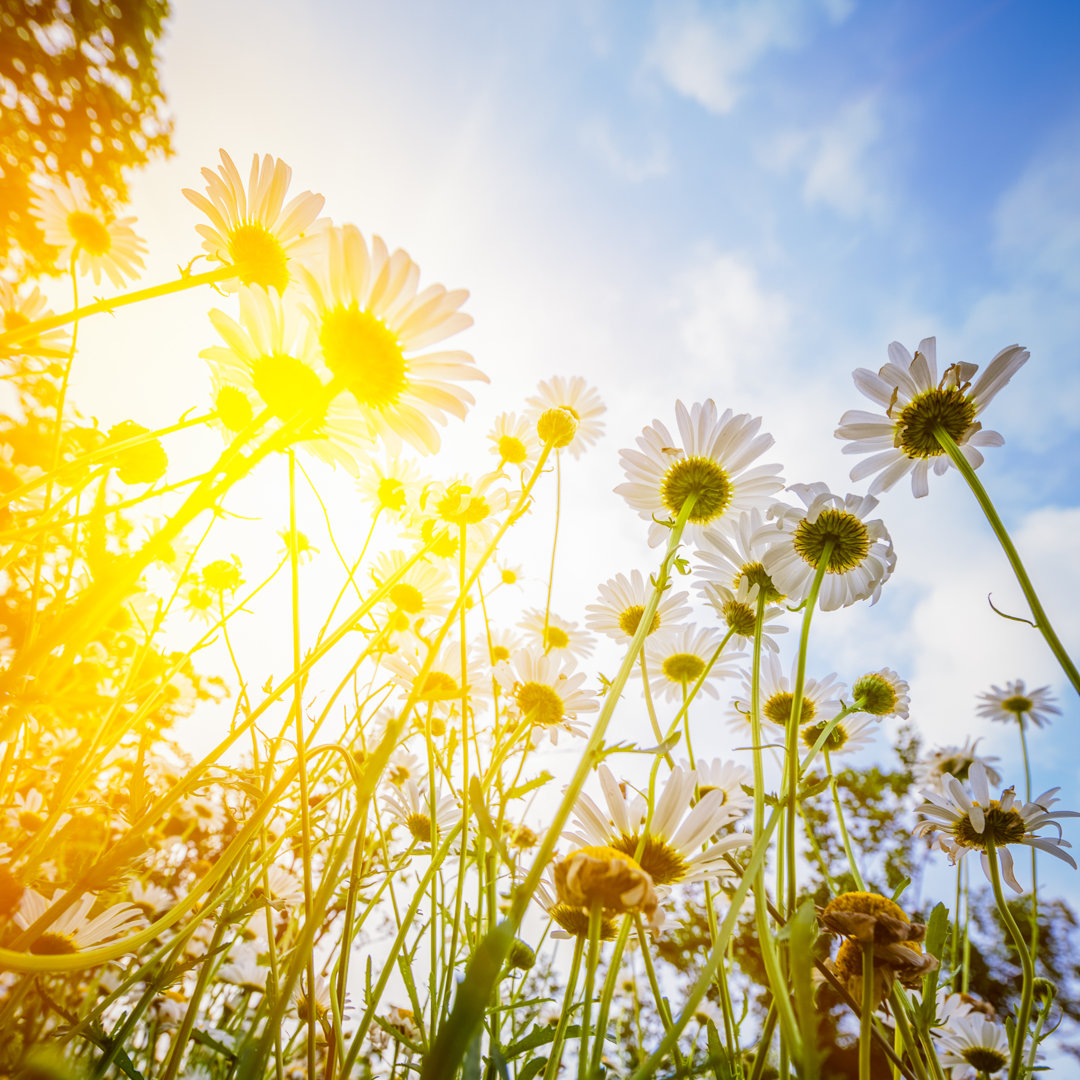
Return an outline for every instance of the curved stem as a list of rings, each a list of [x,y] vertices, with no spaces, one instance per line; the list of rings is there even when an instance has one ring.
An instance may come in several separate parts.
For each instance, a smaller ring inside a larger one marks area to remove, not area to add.
[[[1002,547],[1011,565],[1031,610],[1036,625],[1076,691],[1080,694],[1080,673],[1057,636],[1046,615],[1015,547],[990,498],[971,466],[947,431],[939,425],[934,430],[935,437],[969,485]]]
[[[1011,1062],[1008,1076],[1009,1080],[1019,1080],[1023,1065],[1023,1051],[1033,998],[1034,972],[1032,958],[1003,895],[996,846],[992,837],[988,835],[986,839],[986,850],[992,886],[999,913],[1020,959],[1023,978],[1021,998],[1011,1049]]]

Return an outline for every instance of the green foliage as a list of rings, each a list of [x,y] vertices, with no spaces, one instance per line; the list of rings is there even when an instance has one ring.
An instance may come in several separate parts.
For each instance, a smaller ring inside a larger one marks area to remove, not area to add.
[[[126,169],[144,166],[153,155],[170,153],[171,124],[158,78],[156,49],[170,8],[165,0],[0,0],[0,93],[6,98],[0,120],[0,260],[24,275],[48,272],[54,260],[29,212],[33,175],[81,177],[95,202],[107,205],[127,199]]]

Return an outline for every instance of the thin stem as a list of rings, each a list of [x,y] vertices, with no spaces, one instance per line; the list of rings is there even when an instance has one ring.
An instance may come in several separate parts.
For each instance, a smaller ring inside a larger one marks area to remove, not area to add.
[[[874,971],[873,962],[874,950],[873,937],[862,945],[862,991],[860,1015],[859,1059],[859,1080],[871,1080],[871,1054],[872,1044],[871,1037],[874,1006]]]
[[[1034,980],[1034,968],[1032,958],[1003,895],[1000,872],[995,842],[992,836],[986,835],[986,851],[993,891],[1000,915],[1020,959],[1023,979],[1020,1007],[1017,1015],[1011,1050],[1011,1059],[1008,1080],[1018,1080],[1023,1069],[1023,1052],[1032,1005]]]
[[[1080,694],[1080,673],[1057,636],[1046,615],[1015,547],[989,496],[977,477],[975,472],[951,436],[942,426],[938,425],[934,431],[935,437],[969,485],[1002,547],[1010,563],[1027,600],[1037,628],[1043,636],[1076,691]]]
[[[573,957],[564,992],[563,1003],[544,1074],[543,1080],[555,1080],[560,1068],[562,1051],[573,1008],[573,998],[585,945],[585,938],[578,936],[575,941]]]
[[[607,1027],[610,1008],[620,971],[620,961],[628,940],[632,922],[628,914],[623,919],[608,966],[608,971],[603,988],[595,1026],[598,1034],[594,1044],[590,1066],[590,1076],[600,1074],[604,1042],[604,1033]]]
[[[603,914],[602,904],[597,900],[593,900],[589,908],[588,951],[580,1033],[580,1042],[578,1060],[578,1080],[585,1080],[588,1074],[588,1044],[590,1032],[590,1019],[596,971],[599,960],[599,948]],[[597,1041],[602,1048],[604,1029],[600,1027],[597,1033]]]
[[[829,752],[825,749],[824,754],[827,770],[830,781],[830,787],[838,825],[851,872],[858,891],[865,891],[865,885],[857,865],[846,826],[836,778],[833,774]]]
[[[1031,851],[1031,867],[1032,885],[1030,915],[1030,946],[1033,965],[1037,961],[1039,935],[1038,916],[1037,850],[1032,846]],[[1025,775],[1025,801],[1030,804],[1032,797],[1030,761],[1026,737],[1026,728],[1023,714],[1017,717],[1020,733]]]

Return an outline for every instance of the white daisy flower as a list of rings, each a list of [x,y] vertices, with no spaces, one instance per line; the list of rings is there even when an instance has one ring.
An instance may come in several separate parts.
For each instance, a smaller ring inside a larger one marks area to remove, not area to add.
[[[939,425],[951,436],[972,468],[978,468],[984,459],[978,447],[1003,445],[1001,434],[983,429],[977,417],[1029,357],[1028,351],[1015,344],[1003,349],[993,358],[983,374],[972,383],[979,366],[968,363],[953,364],[938,379],[935,337],[922,340],[914,357],[897,341],[888,346],[890,361],[875,374],[865,368],[854,371],[855,386],[884,410],[881,414],[849,409],[842,417],[835,437],[852,441],[842,449],[846,454],[872,454],[851,470],[851,479],[856,481],[877,474],[869,490],[874,495],[889,489],[911,471],[913,494],[920,498],[928,493],[928,474],[932,463],[935,474],[943,475],[952,464],[933,434]]]
[[[5,280],[0,279],[0,335],[21,330],[30,324],[47,318],[53,314],[39,288],[35,285],[27,291],[15,288]],[[22,338],[18,343],[0,346],[0,358],[11,355],[21,356],[23,364],[28,356],[59,358],[66,357],[70,349],[70,337],[64,328],[56,328],[37,335]]]
[[[225,982],[253,992],[263,993],[266,986],[268,971],[258,960],[259,949],[251,944],[242,943],[235,946],[229,951],[227,961],[218,970],[215,977]]]
[[[443,564],[434,564],[424,561],[417,561],[403,570],[408,560],[402,551],[391,551],[380,554],[369,571],[377,587],[399,574],[387,592],[384,602],[395,629],[407,629],[428,618],[439,618],[448,612],[456,591]]]
[[[877,729],[876,723],[871,717],[854,715],[842,718],[823,744],[822,750],[831,755],[854,753],[866,748],[873,742]],[[815,723],[800,726],[800,738],[805,747],[809,749],[813,747],[830,721],[827,717]]]
[[[916,810],[923,820],[916,826],[916,835],[940,833],[939,841],[954,863],[972,848],[981,852],[984,872],[990,880],[989,862],[986,853],[988,838],[993,840],[1000,860],[1002,877],[1017,894],[1023,891],[1014,875],[1012,855],[1006,845],[1021,844],[1050,853],[1076,869],[1076,861],[1062,849],[1072,846],[1061,837],[1060,818],[1080,817],[1080,813],[1068,811],[1049,811],[1060,788],[1053,788],[1028,803],[1017,801],[1013,787],[1003,791],[1000,799],[991,799],[987,769],[977,760],[970,768],[971,795],[957,777],[944,776],[944,794],[925,788],[922,793],[928,801]],[[1056,830],[1057,836],[1039,836],[1039,830],[1048,826]]]
[[[527,399],[526,403],[532,412],[542,441],[551,441],[556,448],[566,447],[576,459],[604,433],[604,423],[598,419],[607,410],[598,393],[582,376],[569,377],[555,376],[540,383],[534,396]],[[550,415],[554,410],[563,410],[569,414],[570,423],[564,425]]]
[[[700,562],[696,572],[707,581],[736,591],[743,586],[756,587],[765,590],[766,600],[770,603],[782,601],[784,597],[765,570],[762,560],[768,544],[761,510],[756,507],[733,519],[722,528],[706,528],[701,531],[696,555]],[[776,500],[770,500],[769,507],[776,504]]]
[[[422,783],[410,776],[402,784],[393,786],[387,790],[384,803],[394,818],[404,825],[414,842],[429,846],[438,843],[439,836],[449,830],[456,821],[460,809],[454,796],[440,794],[436,783],[435,807],[432,813],[430,785],[425,779]],[[433,820],[435,836],[433,837]]]
[[[431,703],[440,702],[453,704],[460,701],[463,695],[463,677],[459,642],[452,637],[444,640],[422,680],[421,673],[428,657],[429,649],[420,641],[406,642],[398,649],[383,656],[382,663],[392,674],[396,683],[417,701]],[[477,695],[485,683],[485,675],[466,658],[467,667],[465,672],[471,702],[475,706],[484,700]]]
[[[978,1080],[983,1077],[997,1075],[1008,1065],[1010,1058],[1010,1047],[1005,1027],[979,1014],[969,1014],[952,1016],[947,1025],[939,1032],[935,1033],[935,1040],[942,1067],[951,1069],[951,1080]]]
[[[407,520],[416,508],[416,501],[425,482],[417,464],[405,455],[384,453],[380,456],[370,455],[361,463],[357,479],[357,490],[372,505],[376,513],[385,513],[394,518]]]
[[[977,755],[976,750],[979,739],[966,738],[963,746],[948,746],[929,752],[913,765],[913,775],[917,785],[930,788],[940,795],[946,795],[945,777],[955,778],[963,782],[967,780],[971,766],[977,762],[981,763],[991,784],[999,785],[1002,779],[991,763],[999,761],[997,756]]]
[[[751,770],[733,761],[717,759],[710,761],[699,759],[696,763],[696,773],[698,793],[703,796],[714,790],[722,792],[724,796],[721,804],[731,823],[746,815],[753,806],[753,797],[743,789],[747,786],[752,786],[752,775]],[[683,767],[690,769],[690,763],[683,761]]]
[[[528,642],[546,653],[556,655],[564,654],[577,658],[585,658],[593,653],[595,646],[595,636],[580,628],[578,623],[563,618],[552,612],[546,613],[540,609],[530,609],[517,624],[525,632]]]
[[[297,444],[333,466],[341,463],[353,476],[359,471],[357,463],[370,453],[372,442],[363,416],[347,396],[329,389],[330,375],[321,362],[315,334],[291,296],[283,300],[260,288],[242,288],[239,295],[239,322],[215,308],[208,315],[225,344],[206,348],[199,353],[208,363],[216,385],[226,384],[259,401],[279,422],[286,423],[303,410],[309,417],[296,433]],[[227,428],[243,419],[238,412],[231,420],[220,410],[220,388],[215,402],[219,407],[219,418]]]
[[[875,672],[867,673],[856,680],[852,686],[851,693],[854,702],[860,706],[860,711],[881,719],[891,717],[902,719],[908,719],[910,705],[909,684],[899,677],[898,673],[887,667]]]
[[[1022,727],[1029,721],[1039,728],[1050,725],[1052,716],[1062,715],[1048,685],[1028,690],[1023,679],[1007,682],[1003,688],[993,685],[991,691],[978,694],[979,704],[975,710],[978,716],[1006,723],[1019,723]]]
[[[713,659],[723,639],[723,635],[715,628],[684,625],[661,630],[646,640],[645,655],[648,669],[650,690],[653,696],[678,702],[695,685]],[[737,663],[744,657],[739,652],[718,658],[702,682],[699,691],[718,699],[717,683],[738,672]]]
[[[792,663],[790,674],[786,674],[776,653],[763,653],[760,673],[759,688],[763,728],[781,740],[790,722],[794,698],[793,689],[797,676],[797,658]],[[800,725],[817,724],[831,720],[842,708],[841,697],[846,689],[833,672],[820,679],[804,677],[803,697],[800,712]],[[732,727],[745,733],[749,733],[752,692],[752,680],[750,671],[742,670],[742,691],[732,700],[729,721]]]
[[[495,664],[495,676],[499,684],[512,695],[520,720],[542,731],[547,730],[555,742],[559,727],[578,734],[582,731],[575,723],[578,714],[597,711],[600,705],[592,692],[583,689],[586,674],[573,671],[573,658],[567,655],[541,654],[535,649],[523,649],[514,653],[509,660]]]
[[[779,590],[796,602],[807,599],[816,571],[828,545],[832,545],[818,599],[820,609],[829,611],[869,598],[876,603],[883,583],[891,576],[896,559],[889,533],[880,519],[866,520],[866,516],[877,506],[877,500],[871,496],[848,495],[842,498],[831,493],[825,483],[795,484],[789,488],[804,504],[805,509],[777,506],[769,512],[775,519],[775,526],[764,526],[762,536],[770,541],[762,562]]]
[[[134,216],[117,219],[93,205],[83,180],[69,176],[66,183],[53,182],[52,186],[37,189],[31,201],[31,211],[41,224],[46,242],[60,249],[58,263],[67,264],[73,259],[80,274],[91,273],[95,284],[100,284],[103,273],[117,289],[135,279],[144,267],[142,256],[147,250],[145,242],[133,231]]]
[[[504,464],[520,468],[525,468],[537,459],[539,448],[535,422],[526,417],[513,413],[504,412],[497,417],[488,438],[493,453],[499,458],[500,466]]]
[[[382,239],[374,236],[370,245],[353,225],[324,229],[317,238],[321,258],[315,272],[302,265],[297,272],[311,296],[310,312],[326,366],[352,394],[373,431],[396,453],[402,441],[425,453],[434,453],[441,445],[437,425],[445,425],[448,413],[463,418],[474,397],[458,383],[470,380],[489,381],[474,365],[471,355],[463,351],[421,351],[471,326],[472,318],[458,310],[468,296],[466,289],[449,291],[437,284],[418,292],[420,269],[400,248],[391,254]]]
[[[479,667],[491,666],[509,660],[514,653],[523,648],[522,638],[516,631],[502,628],[489,627],[487,634],[475,640],[473,650]]]
[[[727,628],[733,633],[732,641],[736,647],[749,646],[754,639],[757,617],[758,586],[749,583],[744,577],[735,591],[715,582],[699,579],[697,586],[704,598],[708,601]],[[779,621],[784,615],[780,605],[766,604],[762,612],[761,644],[766,650],[777,652],[779,647],[773,636],[787,632],[788,628]]]
[[[29,952],[35,955],[65,955],[91,948],[119,935],[131,932],[145,922],[141,909],[129,904],[113,905],[93,918],[88,917],[97,900],[95,895],[84,895],[70,908],[54,919],[29,945]],[[56,890],[49,899],[27,887],[23,893],[14,920],[21,930],[26,930],[45,914],[63,895],[63,890]]]
[[[783,486],[778,465],[752,466],[752,462],[773,445],[773,436],[759,433],[762,419],[743,414],[734,415],[730,409],[719,415],[711,398],[688,409],[681,401],[676,402],[677,439],[657,419],[636,440],[640,450],[621,450],[620,461],[629,481],[614,488],[645,519],[651,522],[648,542],[655,547],[664,541],[668,529],[656,519],[676,519],[689,496],[697,497],[686,526],[687,535],[699,539],[705,526],[734,520],[745,511],[770,505],[772,495]]]
[[[621,573],[599,586],[599,603],[586,606],[586,626],[624,643],[634,636],[654,588],[638,570],[634,568],[629,577]],[[675,593],[664,591],[647,634],[652,634],[661,627],[676,625],[691,614],[691,608],[686,602],[688,594],[684,592]]]
[[[724,856],[751,843],[748,833],[731,833],[712,843],[714,835],[732,821],[724,789],[716,788],[705,793],[695,802],[698,774],[693,770],[677,764],[658,796],[650,819],[646,797],[636,793],[628,798],[626,785],[620,784],[606,765],[601,764],[597,771],[607,813],[583,791],[575,804],[576,830],[566,834],[577,843],[608,847],[634,858],[658,887],[730,876],[733,872]]]
[[[291,278],[289,262],[299,256],[324,202],[324,196],[306,191],[284,204],[292,169],[282,161],[267,154],[261,160],[254,154],[246,190],[237,167],[225,150],[220,149],[221,165],[217,173],[207,167],[201,170],[207,184],[206,195],[184,188],[182,194],[210,219],[210,224],[198,224],[196,229],[210,258],[233,267],[241,284],[262,286],[284,292]]]

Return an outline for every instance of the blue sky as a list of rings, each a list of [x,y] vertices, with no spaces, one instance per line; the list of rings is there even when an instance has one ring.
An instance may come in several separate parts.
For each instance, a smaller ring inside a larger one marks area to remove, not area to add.
[[[850,463],[831,434],[843,410],[863,407],[849,372],[885,363],[887,343],[938,335],[939,362],[985,362],[1012,341],[1029,346],[1033,358],[989,409],[984,421],[1007,438],[982,470],[1066,644],[1079,654],[1080,441],[1080,48],[1080,7],[1074,3],[768,0],[752,3],[307,3],[177,3],[162,54],[178,154],[134,179],[134,210],[152,246],[148,279],[165,278],[197,252],[196,213],[178,195],[225,146],[239,163],[269,151],[293,165],[295,187],[326,194],[326,213],[407,248],[431,280],[469,287],[476,326],[464,341],[493,381],[478,397],[475,443],[496,412],[517,408],[541,377],[582,373],[608,401],[608,437],[566,476],[567,509],[556,601],[575,619],[602,579],[652,560],[636,516],[609,491],[623,479],[616,456],[656,416],[670,424],[677,396],[764,415],[789,481],[825,480],[843,492]],[[1078,790],[1079,704],[1035,634],[988,611],[987,592],[1005,610],[1022,613],[1022,601],[970,495],[953,472],[917,502],[901,483],[879,507],[895,539],[900,564],[879,605],[821,618],[814,657],[849,681],[865,669],[891,665],[912,681],[913,714],[932,743],[983,734],[985,748],[1015,762],[1015,732],[979,729],[972,713],[975,693],[1014,677],[1055,686],[1068,715],[1032,741],[1038,786]],[[76,367],[75,400],[108,423],[130,414],[145,424],[173,420],[177,403],[204,400],[207,378],[197,352],[212,342],[204,298],[180,297],[112,325],[100,364]],[[1076,894],[1075,874],[1052,867],[1055,882]],[[183,328],[160,341],[160,319],[177,316]],[[81,330],[88,352],[106,339],[89,325]]]

